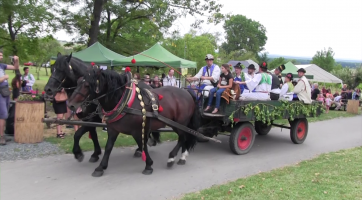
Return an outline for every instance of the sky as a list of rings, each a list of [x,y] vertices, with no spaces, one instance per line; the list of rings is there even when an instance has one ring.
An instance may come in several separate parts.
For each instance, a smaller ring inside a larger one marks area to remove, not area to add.
[[[318,51],[331,47],[335,53],[335,59],[362,60],[362,0],[292,0],[222,0],[224,6],[221,11],[224,14],[240,14],[260,23],[266,27],[268,39],[265,46],[266,51],[272,54],[301,57],[312,57]],[[191,16],[178,19],[171,28],[173,30],[178,29],[183,34],[189,32],[191,23],[194,21],[195,17]],[[201,32],[220,32],[224,35],[223,24],[213,25],[203,24]],[[56,39],[69,41],[72,38],[63,31],[60,31],[55,34]]]

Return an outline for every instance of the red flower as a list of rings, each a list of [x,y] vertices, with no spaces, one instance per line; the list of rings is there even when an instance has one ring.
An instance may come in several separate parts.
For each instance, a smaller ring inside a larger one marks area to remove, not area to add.
[[[42,95],[46,94],[45,93],[45,91],[42,91]]]
[[[126,67],[125,72],[130,72],[131,71],[130,67]]]
[[[263,64],[264,68],[266,65],[266,63],[264,61]]]
[[[91,65],[94,66],[96,64],[93,62],[91,62]]]
[[[131,60],[132,64],[135,64],[136,62],[136,60],[134,58]]]

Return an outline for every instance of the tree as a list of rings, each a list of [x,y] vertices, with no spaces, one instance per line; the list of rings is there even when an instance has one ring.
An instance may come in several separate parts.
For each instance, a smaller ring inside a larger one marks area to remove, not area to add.
[[[154,0],[150,1],[138,0],[122,0],[118,1],[112,0],[93,0],[95,1],[81,0],[76,1],[70,0],[62,0],[60,1],[66,3],[68,7],[61,9],[63,20],[61,21],[64,28],[69,32],[76,30],[79,35],[83,40],[89,46],[96,42],[101,37],[108,48],[110,44],[115,42],[118,37],[123,38],[123,32],[126,26],[130,26],[136,21],[148,21],[154,24],[155,27],[162,32],[166,32],[172,25],[175,20],[180,17],[189,14],[194,16],[199,15],[205,16],[205,13],[211,13],[208,17],[208,22],[213,23],[219,23],[223,16],[219,12],[222,6],[214,0],[209,0],[205,1],[199,0]],[[81,7],[77,12],[70,12],[68,8],[70,6],[74,6],[75,4]],[[197,26],[204,21],[198,20],[192,25]],[[140,31],[134,31],[133,34]]]
[[[192,30],[187,34],[182,37],[176,32],[170,37],[165,39],[162,43],[162,46],[178,57],[197,62],[197,67],[200,68],[206,65],[205,58],[206,54],[213,54],[216,63],[218,59],[215,52],[218,47],[217,44],[217,36],[213,35],[209,33],[205,33],[200,35],[196,35],[196,31]]]
[[[316,53],[313,57],[311,63],[314,64],[315,64],[322,68],[328,72],[331,72],[333,69],[335,65],[334,53],[332,48],[329,47],[328,50],[324,49],[325,50],[317,51]]]
[[[222,48],[228,53],[235,51],[245,50],[256,54],[261,51],[264,50],[264,46],[267,40],[266,31],[265,27],[263,25],[256,21],[249,19],[242,15],[227,15],[225,22],[224,27],[226,34],[226,42],[222,43]]]
[[[0,42],[5,50],[9,54],[21,56],[22,58],[27,57],[27,53],[23,46],[33,47],[34,41],[41,34],[53,31],[55,26],[52,23],[54,19],[54,15],[48,10],[54,5],[52,0],[0,0]]]
[[[348,88],[353,89],[360,85],[362,82],[362,66],[360,66],[354,69],[348,67],[344,68],[336,69],[331,72],[333,74],[339,78],[343,81],[343,83],[348,85]]]
[[[57,55],[58,52],[64,53],[64,50],[60,43],[56,40],[50,35],[42,38],[39,38],[33,41],[35,43],[33,48],[32,51],[28,52],[28,53],[37,64],[37,71],[38,81],[39,79],[39,73],[41,68],[43,64],[50,60],[51,56]],[[46,74],[48,77],[48,72],[46,67],[44,66],[45,68]]]
[[[287,63],[288,61],[283,57],[278,57],[280,58],[276,58],[272,60],[272,61],[268,63],[268,70],[272,70],[283,64]]]
[[[264,53],[259,54],[261,55],[257,54],[256,55],[256,59],[258,63],[267,62],[271,59],[268,58],[268,54],[270,54],[268,52],[264,52]]]

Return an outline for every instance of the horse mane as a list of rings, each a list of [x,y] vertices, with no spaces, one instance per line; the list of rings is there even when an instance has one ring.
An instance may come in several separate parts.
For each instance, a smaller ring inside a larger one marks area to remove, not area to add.
[[[103,70],[96,67],[93,67],[93,69],[88,71],[90,72],[84,76],[86,81],[89,83],[90,91],[90,93],[95,93],[97,85],[97,80],[99,80],[99,93],[103,93],[104,94],[108,92],[110,92],[106,97],[106,101],[109,101],[113,99],[119,99],[122,97],[123,93],[125,87],[127,82],[127,78],[126,74],[119,74],[115,71],[111,70]]]

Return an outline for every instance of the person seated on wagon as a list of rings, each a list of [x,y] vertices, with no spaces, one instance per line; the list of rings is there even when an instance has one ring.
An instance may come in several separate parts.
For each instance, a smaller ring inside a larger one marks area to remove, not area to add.
[[[253,92],[246,93],[244,89],[244,92],[239,99],[244,100],[270,100],[269,94],[271,90],[272,81],[272,77],[271,75],[267,73],[267,64],[268,63],[264,62],[260,65],[259,72],[259,73],[254,75],[254,78],[251,79],[241,83],[247,86],[249,90],[253,91]],[[253,90],[255,89],[255,93]]]
[[[272,81],[270,95],[270,99],[273,100],[279,100],[280,96],[281,89],[280,91],[280,89],[283,83],[283,81],[281,79],[281,72],[286,68],[284,67],[286,66],[282,65],[280,66],[274,70],[274,74],[269,73],[272,77]]]
[[[280,89],[283,85],[284,84],[282,78],[282,71],[285,70],[285,65],[283,64],[274,70],[274,74],[278,77],[279,83],[279,87]]]
[[[292,73],[288,73],[285,77],[284,83],[281,89],[280,94],[279,100],[285,100],[292,101],[293,99],[293,91],[294,87],[292,83],[293,78],[293,74]]]
[[[204,109],[205,112],[209,111],[212,103],[214,94],[216,93],[216,102],[214,110],[212,112],[213,114],[217,113],[220,105],[221,96],[224,91],[228,88],[231,89],[232,87],[233,81],[233,77],[230,71],[229,65],[227,64],[223,64],[221,68],[221,70],[222,74],[220,75],[219,82],[216,88],[212,88],[210,91],[210,95],[208,99],[208,104],[205,110]]]
[[[241,94],[243,93],[245,85],[241,84],[239,84],[243,81],[245,81],[245,74],[246,73],[242,72],[242,68],[243,68],[240,62],[238,63],[234,66],[235,72],[235,74],[234,83],[239,85],[240,86],[240,90]]]
[[[201,68],[197,74],[193,77],[190,77],[186,79],[189,82],[201,80],[200,86],[195,87],[198,89],[199,95],[195,98],[198,98],[202,93],[205,97],[209,97],[209,92],[212,88],[216,87],[219,80],[220,74],[220,70],[219,66],[213,63],[214,59],[213,55],[209,54],[207,54],[205,58],[207,65]],[[207,90],[204,93],[203,90]],[[190,86],[187,87],[190,88]]]
[[[304,68],[301,68],[297,70],[299,78],[300,78],[298,82],[293,91],[293,92],[297,94],[299,100],[302,101],[306,104],[310,104],[312,103],[311,94],[311,88],[309,83],[307,79],[304,75],[305,75],[306,71]]]
[[[248,73],[241,72],[244,77],[244,80],[240,81],[233,81],[237,84],[242,85],[244,89],[243,90],[240,94],[245,93],[255,92],[255,87],[251,92],[248,87],[245,83],[242,83],[249,80],[252,80],[254,78],[255,74],[255,70],[256,70],[254,65],[252,64],[251,63],[248,67]]]

